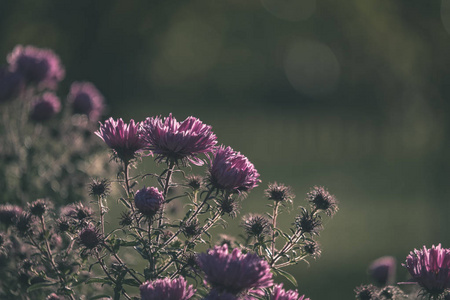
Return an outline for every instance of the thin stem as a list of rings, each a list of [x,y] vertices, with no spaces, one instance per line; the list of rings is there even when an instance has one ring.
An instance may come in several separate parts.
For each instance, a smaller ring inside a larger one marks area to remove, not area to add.
[[[140,284],[142,284],[142,281],[137,278],[134,274],[125,264],[121,259],[110,247],[105,244],[105,248],[111,253],[113,254],[113,255],[122,267],[124,267],[127,272]]]
[[[195,212],[191,215],[185,223],[189,223],[198,215],[200,211],[206,203],[212,193],[212,190],[210,190],[203,201],[197,208]],[[164,242],[160,248],[160,249],[163,248],[171,242],[183,231],[180,229],[182,228],[178,229],[176,233],[169,238],[165,243]]]
[[[103,237],[105,233],[104,226],[104,216],[103,209],[102,200],[101,196],[98,196],[98,204],[100,217],[101,231]]]
[[[170,182],[174,169],[175,163],[173,162],[171,162],[168,169],[167,173],[164,187],[163,194],[164,201],[161,207],[159,217],[158,224],[158,226],[159,230],[161,228],[164,216],[165,206],[167,196],[170,184]],[[157,245],[159,242],[159,234],[157,237]]]
[[[278,210],[278,207],[279,203],[277,200],[274,205],[273,211],[272,233],[272,237],[271,254],[273,260],[275,253],[275,233]]]
[[[99,263],[106,276],[117,286],[117,282],[110,274],[106,267],[106,266],[103,261],[100,257],[98,252],[95,252],[95,257],[96,255],[97,260]],[[131,300],[131,299],[123,289],[122,287],[122,292],[123,294],[126,298]],[[120,296],[120,294],[117,294],[117,291],[115,291],[115,296]]]

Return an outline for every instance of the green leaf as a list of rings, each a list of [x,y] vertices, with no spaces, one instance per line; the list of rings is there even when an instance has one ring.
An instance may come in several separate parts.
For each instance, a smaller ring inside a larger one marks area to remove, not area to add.
[[[126,207],[130,209],[131,207],[131,205],[127,202],[129,201],[127,201],[123,198],[119,198],[119,201]]]
[[[281,269],[276,270],[274,271],[276,272],[284,277],[288,280],[296,287],[298,287],[298,284],[294,276],[287,272]]]
[[[40,289],[51,286],[56,285],[57,285],[57,283],[49,282],[42,282],[40,283],[34,284],[30,286],[27,290],[27,293]]]

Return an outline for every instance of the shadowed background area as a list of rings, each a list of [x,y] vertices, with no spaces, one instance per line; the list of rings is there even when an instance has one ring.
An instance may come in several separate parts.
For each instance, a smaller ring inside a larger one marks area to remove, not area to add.
[[[327,225],[319,239],[323,249],[322,257],[309,265],[302,263],[291,269],[299,284],[299,291],[314,299],[353,299],[353,287],[368,282],[367,267],[372,260],[384,255],[394,255],[398,262],[398,281],[409,279],[400,264],[412,248],[440,243],[450,248],[449,190],[448,179],[450,164],[449,148],[450,44],[450,0],[434,1],[417,1],[247,0],[208,1],[68,0],[0,1],[0,54],[6,57],[16,44],[31,45],[52,49],[59,54],[66,68],[67,75],[58,92],[63,97],[74,80],[90,80],[101,90],[109,105],[109,116],[140,120],[148,116],[172,113],[180,120],[192,114],[213,127],[221,143],[231,146],[248,157],[261,174],[262,183],[243,203],[243,211],[265,212],[263,192],[269,182],[278,181],[292,186],[297,196],[294,207],[305,205],[304,198],[312,185],[325,185],[340,201],[340,212]],[[296,209],[279,224],[285,228],[292,223]],[[230,228],[240,234],[239,219],[230,220]]]

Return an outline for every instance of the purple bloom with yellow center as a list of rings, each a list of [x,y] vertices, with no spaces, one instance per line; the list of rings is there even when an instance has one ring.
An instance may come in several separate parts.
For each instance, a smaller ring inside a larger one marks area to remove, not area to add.
[[[147,188],[145,187],[135,193],[135,204],[138,209],[142,214],[150,217],[155,215],[160,209],[164,202],[163,193],[158,190],[157,188],[153,187],[149,187]]]
[[[188,286],[186,280],[182,277],[172,280],[168,278],[160,279],[152,281],[148,281],[144,283],[140,286],[140,290],[141,300],[188,300],[194,295],[195,291],[192,285]]]
[[[408,270],[412,277],[413,281],[417,282],[424,290],[427,293],[431,296],[436,297],[443,294],[446,289],[450,288],[450,249],[441,248],[441,243],[437,246],[433,245],[431,249],[427,249],[424,245],[422,250],[415,249],[407,256],[405,264],[403,264]]]
[[[270,299],[271,300],[309,300],[309,298],[305,298],[305,296],[304,295],[300,296],[297,290],[289,290],[287,291],[282,288],[284,284],[274,285]]]
[[[112,118],[110,118],[103,123],[105,124],[100,123],[100,129],[94,133],[101,138],[110,148],[114,150],[118,158],[126,163],[135,158],[137,153],[143,150],[145,144],[140,134],[140,123],[135,123],[135,120],[130,120],[129,124],[125,123],[120,117],[117,121]]]
[[[60,112],[61,108],[61,104],[59,98],[54,94],[50,92],[46,92],[38,98],[34,100],[31,106],[30,115],[30,119],[37,122],[41,122],[46,121],[50,119],[55,115]]]
[[[198,264],[205,274],[205,279],[213,288],[220,292],[226,292],[235,295],[241,294],[251,289],[256,290],[272,286],[273,282],[269,264],[257,255],[253,253],[243,254],[240,249],[236,248],[230,253],[228,251],[228,246],[225,244],[221,246],[216,246],[212,249],[208,250],[207,253],[202,253],[198,255]]]
[[[104,99],[102,95],[98,90],[92,83],[88,82],[74,82],[71,86],[69,95],[68,95],[67,99],[70,104],[72,108],[74,113],[79,114],[84,114],[88,116],[92,120],[98,120],[102,114],[104,109]]]
[[[50,49],[42,49],[31,46],[24,46],[18,44],[8,56],[7,60],[10,66],[10,70],[14,72],[19,72],[25,79],[27,83],[35,84],[41,87],[55,89],[57,85],[65,76],[65,71],[58,56]]]
[[[213,187],[223,190],[234,192],[248,191],[257,186],[260,181],[259,178],[259,174],[252,163],[243,155],[239,152],[234,151],[231,147],[220,146],[214,153],[209,170],[209,179]]]
[[[199,154],[211,152],[216,144],[216,136],[212,131],[210,126],[203,123],[198,119],[192,116],[187,118],[183,121],[179,123],[170,113],[169,116],[163,119],[160,117],[147,118],[143,123],[143,137],[147,144],[147,149],[151,150],[155,155],[158,162],[164,161],[177,164],[180,162],[186,164],[189,162],[199,166],[204,164],[203,160],[197,157]]]

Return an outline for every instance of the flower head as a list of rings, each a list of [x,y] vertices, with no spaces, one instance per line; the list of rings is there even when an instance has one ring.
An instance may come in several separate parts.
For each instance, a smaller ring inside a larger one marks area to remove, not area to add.
[[[140,286],[140,290],[141,300],[188,300],[194,295],[195,291],[192,285],[188,286],[186,280],[182,277],[175,279],[163,278],[165,279],[159,279],[152,281],[148,281],[144,283]]]
[[[158,162],[164,161],[178,164],[181,161],[184,165],[190,162],[198,166],[203,165],[204,161],[197,157],[198,154],[211,152],[216,144],[216,135],[211,131],[211,126],[204,124],[198,119],[192,116],[187,118],[183,121],[179,122],[170,114],[164,120],[160,117],[147,118],[143,123],[143,137],[147,144],[147,148],[155,154]]]
[[[104,109],[104,99],[102,95],[92,83],[88,82],[74,82],[71,86],[69,95],[68,95],[67,99],[72,108],[74,113],[79,114],[84,114],[88,116],[92,120],[98,120],[102,114]]]
[[[186,184],[194,191],[199,191],[203,186],[203,182],[204,180],[202,176],[196,175],[188,175],[186,178]]]
[[[269,264],[257,255],[252,253],[242,254],[241,250],[236,248],[230,253],[228,253],[228,246],[225,244],[221,246],[216,246],[212,249],[208,250],[207,253],[202,253],[198,255],[198,264],[205,274],[205,280],[215,289],[222,292],[223,291],[236,295],[251,289],[259,289],[269,287],[273,284],[272,277]]]
[[[92,225],[89,225],[81,230],[78,237],[79,239],[80,244],[84,246],[88,249],[90,250],[95,248],[101,244],[102,238],[101,233],[100,235],[99,230]]]
[[[158,190],[157,188],[153,187],[147,187],[149,188],[144,187],[136,192],[134,201],[136,206],[141,213],[146,216],[151,217],[155,215],[160,209],[164,202],[163,193]]]
[[[305,245],[303,247],[304,252],[312,257],[316,259],[316,258],[320,257],[321,253],[320,244],[315,241],[306,241]]]
[[[120,117],[117,121],[110,117],[104,124],[100,123],[100,129],[94,133],[101,138],[110,148],[114,150],[118,158],[127,163],[136,157],[137,152],[142,151],[145,145],[142,139],[139,131],[140,123],[136,123],[132,119],[127,125]]]
[[[395,286],[386,286],[379,291],[379,299],[382,300],[388,300],[392,299],[393,300],[400,299],[404,299],[405,295],[403,291],[399,288]]]
[[[0,70],[0,103],[10,100],[18,96],[22,92],[24,85],[23,77],[20,73],[16,72],[12,72],[5,68]]]
[[[271,232],[271,225],[269,221],[265,216],[258,214],[250,214],[243,217],[243,219],[242,226],[249,237],[250,236],[259,237],[267,235]]]
[[[30,232],[32,224],[32,219],[31,215],[27,212],[22,212],[17,218],[16,223],[15,225],[17,229],[21,234],[25,234],[29,232]]]
[[[369,284],[370,285],[362,285],[358,287],[354,290],[356,295],[355,294],[356,299],[361,300],[378,300],[377,289],[373,285]]]
[[[289,290],[287,291],[282,288],[284,284],[279,284],[274,286],[270,299],[271,300],[309,300],[309,298],[305,298],[305,296],[304,295],[300,296],[297,290]]]
[[[49,204],[47,203],[49,202],[44,199],[38,199],[30,204],[29,205],[29,209],[32,215],[39,217],[41,217],[48,209]]]
[[[437,246],[433,245],[431,249],[427,249],[424,245],[421,250],[414,249],[407,257],[404,265],[408,270],[411,275],[413,280],[419,284],[424,290],[424,291],[432,296],[443,294],[446,289],[450,288],[450,249],[441,248],[441,243]]]
[[[320,230],[322,229],[322,223],[319,217],[307,211],[306,211],[303,207],[300,215],[296,217],[295,224],[299,230],[300,229],[303,233],[308,233],[311,235],[318,235]]]
[[[50,119],[56,114],[60,112],[61,108],[61,104],[59,98],[54,94],[50,92],[46,92],[38,98],[35,99],[32,103],[30,113],[30,119],[34,121],[39,122],[46,121]]]
[[[271,200],[278,202],[284,203],[288,202],[292,202],[293,198],[295,198],[295,196],[292,192],[292,188],[283,184],[279,184],[276,182],[273,183],[269,184],[268,189],[265,190],[265,194],[268,199]]]
[[[231,147],[220,146],[215,152],[211,161],[211,165],[209,169],[209,179],[213,187],[222,190],[226,190],[232,192],[248,191],[257,186],[260,181],[259,178],[259,174],[252,163],[243,155],[239,152],[234,151]]]
[[[8,56],[7,60],[10,65],[10,70],[14,72],[18,72],[23,75],[27,83],[30,83],[38,85],[42,87],[54,89],[60,81],[64,78],[65,74],[64,68],[61,64],[59,57],[51,50],[47,49],[42,49],[31,46],[25,46],[17,45]]]
[[[337,201],[334,196],[329,193],[324,187],[315,186],[311,190],[307,195],[308,199],[311,203],[314,209],[319,210],[325,211],[328,216],[333,216],[338,210]]]
[[[7,226],[15,224],[16,221],[20,214],[21,214],[22,210],[19,206],[7,204],[3,204],[5,205],[0,205],[0,223],[1,223]]]
[[[76,220],[81,221],[88,219],[92,216],[93,212],[89,207],[85,206],[81,203],[75,203],[77,204],[73,204],[63,207],[61,210],[62,214]]]
[[[222,215],[227,214],[232,218],[236,217],[240,207],[239,203],[232,197],[225,197],[225,198],[217,200],[218,201],[218,205],[221,211]]]
[[[89,186],[89,194],[93,196],[102,197],[106,197],[110,192],[110,188],[111,182],[107,179],[93,179]]]
[[[382,286],[393,283],[395,275],[396,269],[396,261],[394,257],[390,256],[386,256],[377,259],[370,264],[369,269],[369,273],[370,275],[377,285]]]

